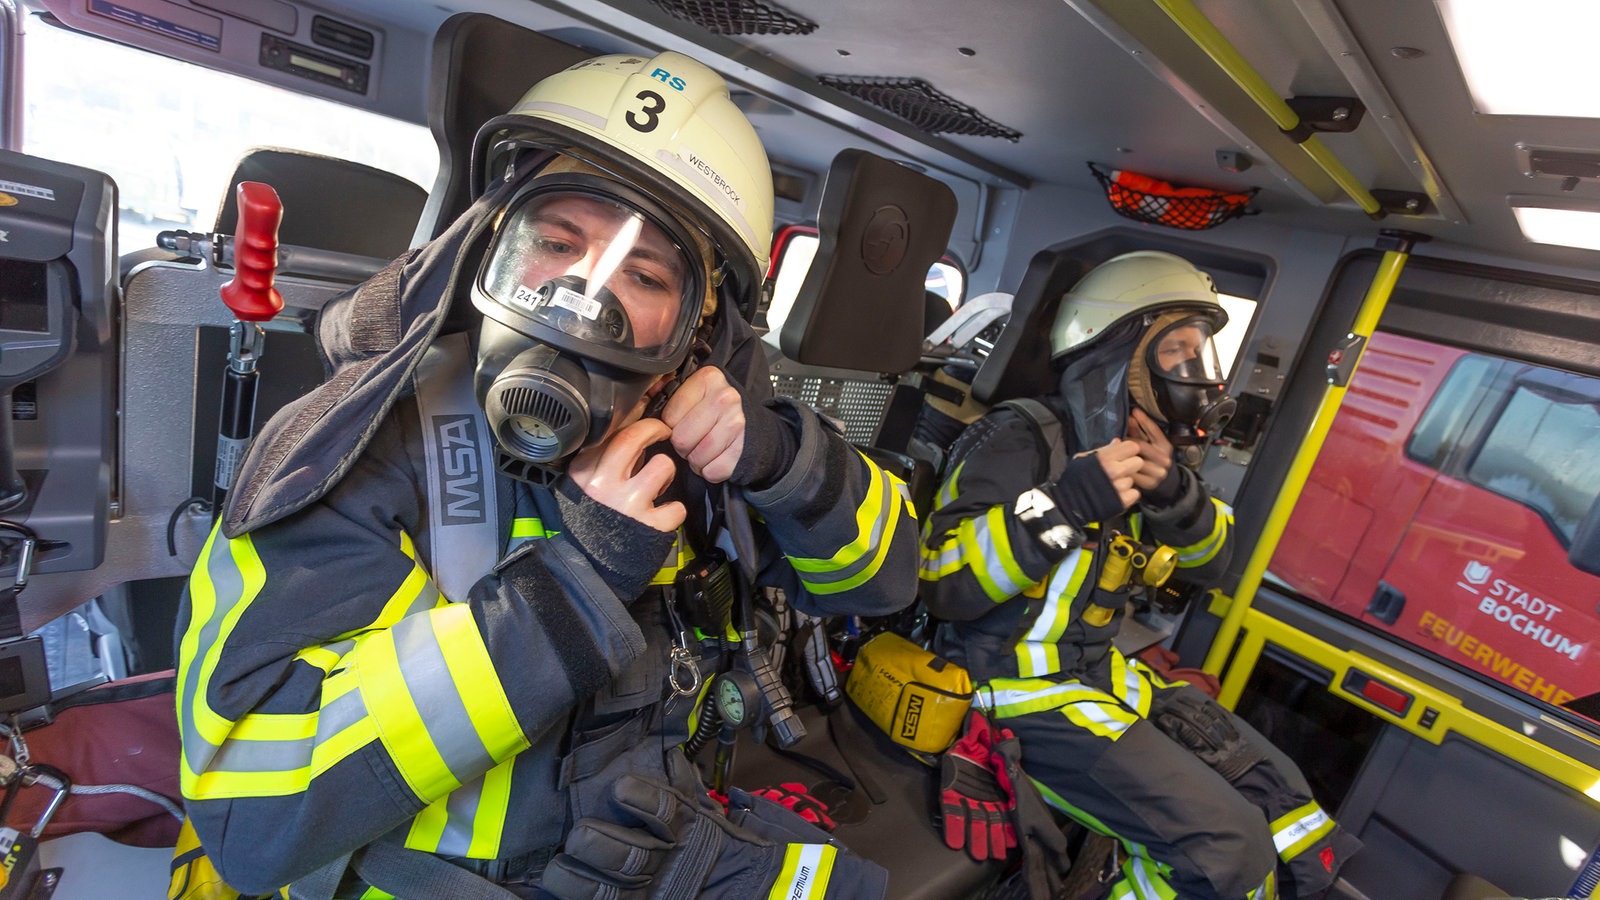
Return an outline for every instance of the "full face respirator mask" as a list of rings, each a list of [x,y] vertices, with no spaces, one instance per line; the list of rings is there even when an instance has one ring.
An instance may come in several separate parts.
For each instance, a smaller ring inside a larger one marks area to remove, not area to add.
[[[661,377],[682,367],[692,347],[706,291],[707,269],[693,240],[679,221],[642,193],[599,175],[569,173],[537,178],[510,200],[494,234],[471,292],[474,305],[483,314],[474,387],[499,450],[500,470],[528,481],[547,482],[563,472],[575,452],[602,442],[625,422]]]
[[[1236,402],[1226,394],[1226,375],[1221,366],[1214,342],[1214,332],[1219,327],[1214,314],[1177,311],[1157,316],[1137,350],[1129,374],[1129,389],[1136,403],[1161,424],[1169,440],[1187,456],[1198,455],[1200,447],[1217,435],[1234,413]]]

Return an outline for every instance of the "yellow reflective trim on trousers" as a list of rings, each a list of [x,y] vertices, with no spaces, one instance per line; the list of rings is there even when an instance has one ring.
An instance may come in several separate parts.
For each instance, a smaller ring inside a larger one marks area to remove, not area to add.
[[[1067,801],[1046,784],[1030,777],[1030,781],[1038,788],[1045,802],[1085,827],[1105,836],[1115,838],[1119,836],[1095,816],[1075,806]]]
[[[1175,900],[1177,894],[1167,881],[1166,876],[1168,872],[1158,863],[1143,855],[1131,854],[1123,864],[1124,881],[1132,887],[1134,896],[1142,900]]]
[[[974,703],[981,707],[992,707],[997,717],[1006,718],[1054,710],[1058,711],[1076,725],[1097,736],[1115,740],[1139,718],[1114,697],[1092,687],[1076,682],[1054,682],[1044,679],[993,679],[975,694]]]
[[[820,900],[825,896],[837,855],[836,848],[827,844],[791,844],[787,845],[783,866],[768,895],[768,900],[807,900],[812,897]]]
[[[376,887],[369,887],[361,896],[360,900],[396,900],[395,896]]]
[[[1273,820],[1271,827],[1275,846],[1281,859],[1288,862],[1333,831],[1336,826],[1335,822],[1314,800]]]

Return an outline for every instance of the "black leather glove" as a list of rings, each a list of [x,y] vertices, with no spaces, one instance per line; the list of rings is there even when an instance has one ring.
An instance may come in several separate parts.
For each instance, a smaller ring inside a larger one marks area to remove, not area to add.
[[[551,861],[542,878],[542,888],[561,900],[696,900],[748,900],[769,895],[781,875],[786,878],[780,895],[826,900],[884,897],[887,874],[878,866],[844,852],[825,835],[788,810],[738,789],[730,790],[728,817],[709,798],[692,798],[665,783],[630,774],[616,780],[607,819],[582,818],[567,836],[564,852]]]
[[[1125,509],[1122,500],[1098,459],[1092,454],[1072,457],[1058,480],[1045,487],[1068,524],[1081,531],[1088,525],[1109,519],[1122,513]]]
[[[1233,723],[1231,713],[1196,689],[1191,689],[1163,693],[1152,707],[1150,719],[1162,732],[1189,749],[1200,759],[1231,783],[1266,758],[1264,751],[1242,735]]]

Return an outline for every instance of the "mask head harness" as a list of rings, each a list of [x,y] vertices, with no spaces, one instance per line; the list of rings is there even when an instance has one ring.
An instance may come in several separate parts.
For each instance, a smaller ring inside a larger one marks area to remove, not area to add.
[[[499,448],[502,471],[525,480],[545,482],[560,474],[575,451],[602,442],[636,409],[653,383],[686,365],[707,298],[714,292],[704,251],[681,221],[647,195],[583,165],[551,166],[509,200],[472,287],[472,301],[483,315],[474,388]]]

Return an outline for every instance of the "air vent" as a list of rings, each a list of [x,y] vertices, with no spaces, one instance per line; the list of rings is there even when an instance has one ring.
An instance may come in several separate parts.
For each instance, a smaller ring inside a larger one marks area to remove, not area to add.
[[[773,4],[751,0],[651,0],[655,5],[672,16],[698,25],[713,33],[721,35],[758,35],[809,34],[817,28],[816,23]]]
[[[903,119],[919,129],[930,134],[949,134],[986,137],[999,137],[1016,143],[1023,134],[993,121],[973,108],[943,93],[924,80],[913,78],[823,75],[818,77],[820,83],[852,95]]]
[[[323,16],[318,15],[313,17],[311,39],[314,44],[365,59],[371,59],[375,46],[375,35],[370,31]]]

